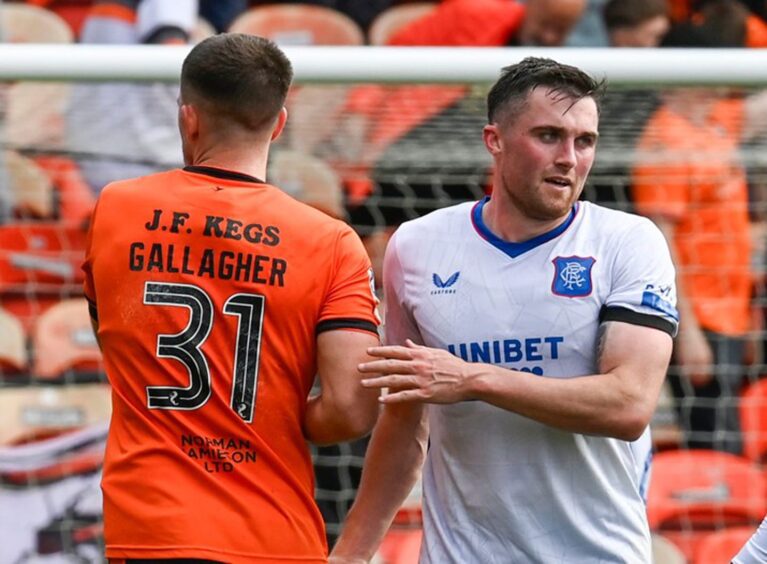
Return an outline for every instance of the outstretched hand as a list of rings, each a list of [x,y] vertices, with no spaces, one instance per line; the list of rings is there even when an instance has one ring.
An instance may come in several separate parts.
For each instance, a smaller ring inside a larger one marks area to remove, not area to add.
[[[368,354],[378,359],[358,365],[362,374],[376,375],[362,380],[362,385],[369,388],[388,389],[388,393],[381,396],[380,401],[384,403],[397,403],[415,401],[430,403],[449,404],[471,399],[467,386],[472,375],[468,363],[444,350],[422,346],[407,340],[405,346],[379,346],[368,349]]]

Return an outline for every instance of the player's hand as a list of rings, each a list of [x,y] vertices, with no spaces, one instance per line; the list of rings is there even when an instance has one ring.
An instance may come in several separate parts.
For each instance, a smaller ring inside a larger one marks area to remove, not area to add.
[[[408,339],[405,346],[379,346],[368,349],[368,354],[378,359],[358,365],[362,375],[373,374],[377,376],[362,379],[362,385],[371,388],[388,389],[388,393],[381,396],[381,403],[394,403],[412,401],[446,404],[454,403],[470,399],[467,395],[466,383],[470,375],[469,364],[444,350],[417,345]]]
[[[702,386],[710,382],[713,376],[714,356],[705,334],[699,328],[681,330],[675,344],[675,358],[682,371],[682,375],[688,378],[694,386]]]

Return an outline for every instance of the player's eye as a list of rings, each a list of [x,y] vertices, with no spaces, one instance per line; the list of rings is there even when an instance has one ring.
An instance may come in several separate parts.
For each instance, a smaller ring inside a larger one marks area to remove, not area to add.
[[[584,135],[576,138],[576,143],[578,147],[583,148],[590,148],[596,146],[596,137],[592,135]]]
[[[547,143],[552,143],[557,141],[559,137],[555,131],[551,130],[544,130],[539,133],[539,138],[542,142]]]

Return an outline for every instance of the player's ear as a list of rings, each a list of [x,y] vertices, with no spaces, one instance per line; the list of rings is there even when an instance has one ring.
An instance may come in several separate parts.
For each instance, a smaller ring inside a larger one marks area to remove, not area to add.
[[[486,147],[492,156],[501,152],[502,148],[502,142],[499,134],[497,125],[493,124],[484,125],[483,132],[483,139]]]
[[[183,133],[187,139],[193,139],[199,136],[200,121],[197,109],[192,104],[182,104],[179,108],[179,124]]]
[[[271,135],[271,141],[275,140],[279,137],[283,130],[285,126],[287,119],[288,114],[287,110],[284,106],[278,115],[277,121]]]

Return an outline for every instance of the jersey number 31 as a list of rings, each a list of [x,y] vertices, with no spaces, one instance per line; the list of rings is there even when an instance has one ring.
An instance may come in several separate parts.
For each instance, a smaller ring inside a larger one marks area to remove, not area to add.
[[[211,394],[211,377],[207,359],[201,349],[211,330],[214,318],[214,310],[211,298],[203,289],[192,285],[146,282],[144,290],[144,304],[149,305],[186,307],[191,311],[186,328],[177,334],[159,334],[157,340],[157,357],[162,358],[173,358],[184,364],[191,380],[188,387],[152,386],[146,387],[148,407],[152,409],[193,410],[204,406]],[[264,296],[246,293],[237,293],[228,298],[223,307],[224,314],[238,317],[238,327],[234,354],[233,383],[230,406],[246,422],[252,422],[256,398],[261,338],[265,304]]]

